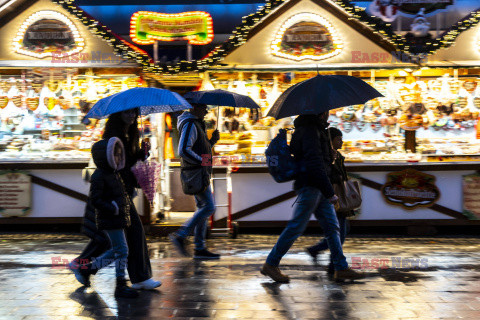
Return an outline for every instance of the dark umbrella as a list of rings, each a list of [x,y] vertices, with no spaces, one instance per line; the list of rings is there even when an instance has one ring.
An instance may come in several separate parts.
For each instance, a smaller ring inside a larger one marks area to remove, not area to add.
[[[259,109],[260,107],[251,97],[228,91],[219,89],[215,90],[199,91],[194,91],[186,93],[184,97],[188,102],[202,104],[218,106],[218,107],[223,106],[254,109]],[[218,119],[217,121],[217,127],[218,125]]]
[[[310,79],[301,82],[289,88],[277,99],[267,115],[278,119],[296,115],[311,114],[317,114],[341,107],[353,105],[362,104],[372,99],[383,96],[382,94],[361,79],[352,76],[338,75],[318,75]]]
[[[243,108],[256,109],[261,107],[251,98],[249,96],[243,95],[228,91],[219,89],[214,90],[202,91],[195,91],[189,92],[183,96],[191,103],[196,103],[209,105],[222,106],[226,106]]]

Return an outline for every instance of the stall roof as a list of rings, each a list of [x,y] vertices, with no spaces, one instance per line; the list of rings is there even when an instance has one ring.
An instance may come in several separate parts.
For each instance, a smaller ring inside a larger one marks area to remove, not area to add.
[[[402,52],[409,57],[430,55],[441,49],[451,46],[461,33],[477,25],[480,19],[480,8],[472,12],[466,17],[458,22],[436,38],[423,44],[412,45],[404,36],[393,31],[392,25],[368,14],[364,8],[357,7],[348,0],[311,0],[311,1],[334,15],[355,30],[374,42],[388,52]],[[234,30],[228,40],[214,49],[203,59],[191,61],[182,61],[173,65],[157,65],[152,71],[167,74],[175,74],[206,71],[216,69],[231,69],[231,65],[225,64],[225,58],[239,47],[243,45],[255,35],[286,11],[303,0],[269,0],[258,11],[243,18],[243,23]],[[312,69],[317,68],[312,63]]]
[[[96,62],[91,65],[86,64],[58,63],[54,64],[50,61],[39,60],[34,62],[23,60],[22,61],[1,59],[0,64],[1,67],[88,67],[130,67],[135,65],[144,67],[154,63],[147,53],[122,38],[74,4],[74,0],[17,0],[7,2],[0,6],[0,29],[2,28],[26,11],[38,4],[49,2],[54,6],[58,5],[69,12],[71,16],[81,23],[93,34],[101,38],[111,49],[114,53],[123,59],[120,63],[100,63]]]

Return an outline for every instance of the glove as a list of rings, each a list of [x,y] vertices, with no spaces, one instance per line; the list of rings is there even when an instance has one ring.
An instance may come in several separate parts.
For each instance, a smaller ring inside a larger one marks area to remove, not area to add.
[[[336,204],[338,201],[338,197],[335,195],[333,195],[329,200],[330,203],[332,204]]]
[[[220,138],[220,135],[218,130],[214,130],[216,131],[213,131],[212,136],[210,140],[212,144],[216,144]]]
[[[114,207],[115,207],[115,211],[114,215],[119,215],[119,209],[118,204],[114,201],[111,202]]]

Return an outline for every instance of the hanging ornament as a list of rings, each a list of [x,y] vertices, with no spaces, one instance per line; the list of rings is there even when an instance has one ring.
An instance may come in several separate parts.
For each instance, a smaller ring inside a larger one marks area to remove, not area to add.
[[[395,20],[398,15],[399,11],[399,6],[393,5],[391,0],[374,0],[367,8],[366,10],[368,14],[378,17],[387,22],[391,22],[395,21]]]
[[[412,24],[411,25],[411,33],[416,37],[424,37],[428,35],[430,28],[430,24],[426,19],[424,13],[425,9],[421,8],[414,19]]]
[[[0,108],[3,109],[8,105],[9,101],[9,100],[8,96],[5,95],[1,95],[0,98]]]

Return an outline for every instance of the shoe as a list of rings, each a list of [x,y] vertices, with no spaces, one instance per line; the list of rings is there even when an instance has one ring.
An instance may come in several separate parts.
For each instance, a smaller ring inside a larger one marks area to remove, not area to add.
[[[332,275],[336,274],[335,273],[334,265],[331,263],[330,262],[327,268],[327,274]]]
[[[341,270],[336,270],[334,274],[334,280],[338,281],[349,280],[353,280],[365,278],[365,274],[363,272],[359,272],[354,270],[349,267],[347,269]]]
[[[260,271],[261,273],[262,274],[269,277],[275,281],[281,283],[288,283],[290,280],[289,276],[283,274],[278,267],[275,267],[265,263]]]
[[[317,258],[319,253],[319,251],[313,250],[312,247],[308,247],[304,250],[312,257],[313,261],[313,262],[317,262]]]
[[[138,290],[140,289],[147,290],[151,290],[160,286],[161,286],[162,283],[160,281],[156,281],[151,278],[144,281],[138,283],[132,284],[131,288]]]
[[[182,238],[177,235],[178,234],[173,233],[169,235],[169,238],[172,243],[180,255],[181,254],[183,256],[188,257],[191,255],[187,252],[186,247],[185,239]]]
[[[194,250],[194,259],[220,259],[220,254],[213,253],[205,249],[201,250]]]
[[[117,277],[116,280],[116,286],[114,296],[117,298],[137,298],[139,295],[137,291],[127,286],[126,281],[124,277]]]
[[[90,287],[91,283],[90,282],[90,276],[89,269],[84,267],[73,261],[68,264],[68,268],[73,272],[77,281],[81,284],[86,287]]]

